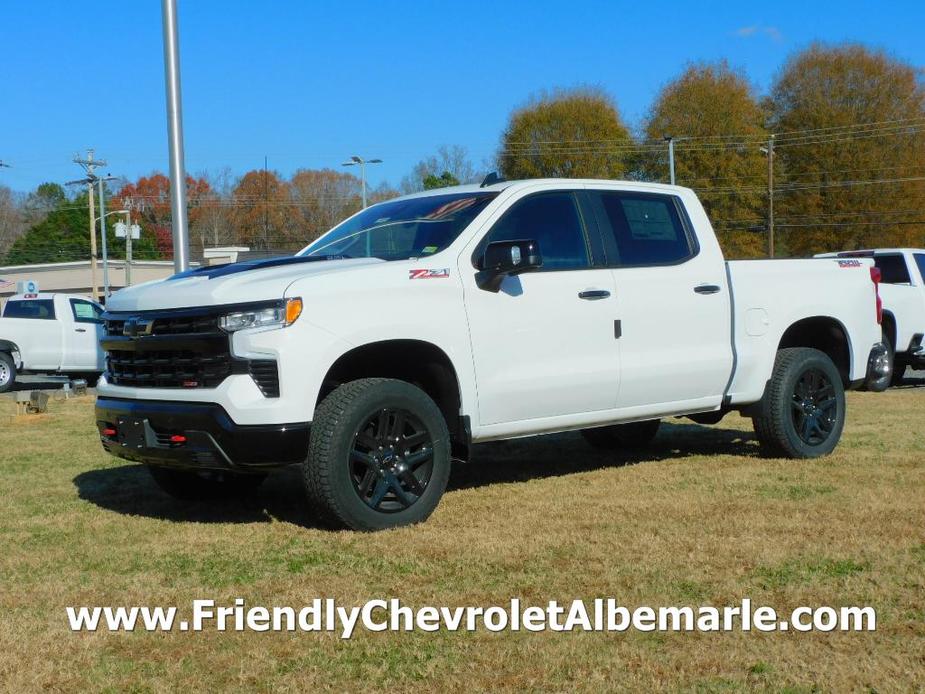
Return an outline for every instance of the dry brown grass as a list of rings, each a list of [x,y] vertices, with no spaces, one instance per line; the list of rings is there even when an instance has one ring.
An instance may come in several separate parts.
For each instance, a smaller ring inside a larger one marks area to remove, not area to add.
[[[760,458],[747,421],[732,415],[715,428],[682,423],[666,426],[647,455],[631,462],[593,452],[574,434],[484,446],[473,464],[455,469],[449,493],[425,525],[372,535],[316,530],[303,502],[296,473],[284,473],[269,481],[254,500],[227,506],[182,504],[159,493],[142,468],[104,456],[95,438],[90,399],[50,403],[52,418],[27,426],[0,427],[0,682],[11,691],[98,689],[151,691],[241,688],[269,691],[306,691],[310,689],[525,690],[679,689],[684,690],[916,690],[925,686],[925,389],[906,388],[879,395],[849,394],[849,425],[838,453],[824,460],[801,462]],[[799,605],[874,605],[878,611],[878,631],[859,634],[563,634],[361,634],[346,642],[332,635],[231,633],[70,633],[65,605],[176,605],[186,610],[194,598],[210,597],[225,605],[240,595],[251,604],[300,606],[314,597],[334,597],[346,605],[393,595],[412,605],[506,604],[512,596],[535,602],[613,596],[626,605],[735,604],[744,596],[784,611]]]

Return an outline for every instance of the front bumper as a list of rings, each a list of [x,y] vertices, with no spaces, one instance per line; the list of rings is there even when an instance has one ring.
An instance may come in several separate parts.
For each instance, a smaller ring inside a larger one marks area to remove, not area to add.
[[[189,468],[259,471],[301,462],[307,454],[310,428],[309,422],[265,425],[239,425],[233,422],[224,409],[216,403],[138,400],[99,397],[96,404],[96,419],[102,447],[112,455],[129,460],[150,464]]]

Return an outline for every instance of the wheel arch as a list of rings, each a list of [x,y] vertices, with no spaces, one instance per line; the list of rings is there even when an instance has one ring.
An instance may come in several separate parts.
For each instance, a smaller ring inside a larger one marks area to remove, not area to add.
[[[4,339],[0,339],[0,352],[11,353],[21,353],[19,347],[13,342],[9,340]]]
[[[883,310],[882,325],[883,331],[886,336],[891,342],[894,352],[896,351],[898,342],[897,323],[895,316],[890,310]]]
[[[784,331],[778,344],[778,350],[793,347],[806,347],[816,349],[826,354],[832,360],[839,372],[845,386],[849,387],[852,362],[854,357],[848,331],[840,321],[830,316],[811,316],[795,321]]]
[[[355,347],[338,357],[325,373],[314,408],[339,386],[345,383],[362,378],[392,378],[410,383],[420,388],[432,398],[443,414],[453,442],[453,456],[467,459],[471,436],[468,418],[464,416],[462,389],[457,370],[448,354],[434,343],[417,339],[389,339],[369,343]]]

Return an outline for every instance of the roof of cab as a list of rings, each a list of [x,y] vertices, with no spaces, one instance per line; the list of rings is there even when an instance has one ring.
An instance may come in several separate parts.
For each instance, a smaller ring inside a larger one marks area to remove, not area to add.
[[[507,189],[531,187],[540,184],[565,185],[607,185],[618,189],[656,191],[676,194],[689,191],[689,188],[675,185],[627,180],[596,179],[556,178],[536,178],[507,181],[503,180],[486,185],[475,183],[439,188],[412,193],[385,201],[399,200],[440,195],[479,192],[500,192]]]

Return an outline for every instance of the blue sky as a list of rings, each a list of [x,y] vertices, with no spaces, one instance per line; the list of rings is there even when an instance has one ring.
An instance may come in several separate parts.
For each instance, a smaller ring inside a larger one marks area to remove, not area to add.
[[[262,166],[265,154],[271,167],[286,175],[300,167],[336,167],[352,153],[386,160],[370,170],[370,181],[397,183],[416,162],[443,144],[464,144],[477,165],[493,154],[510,110],[541,89],[582,84],[597,85],[611,93],[630,125],[638,124],[658,90],[692,61],[724,59],[745,70],[759,91],[765,90],[788,55],[814,41],[856,40],[881,48],[918,66],[925,66],[925,2],[778,2],[774,3],[549,1],[465,2],[321,2],[307,1],[179,0],[187,170],[193,173],[229,166],[236,174]],[[70,158],[91,146],[109,162],[108,172],[133,178],[167,166],[160,0],[14,2],[0,0],[0,159],[14,166],[0,169],[0,183],[25,192],[44,180],[63,182],[81,174]]]

